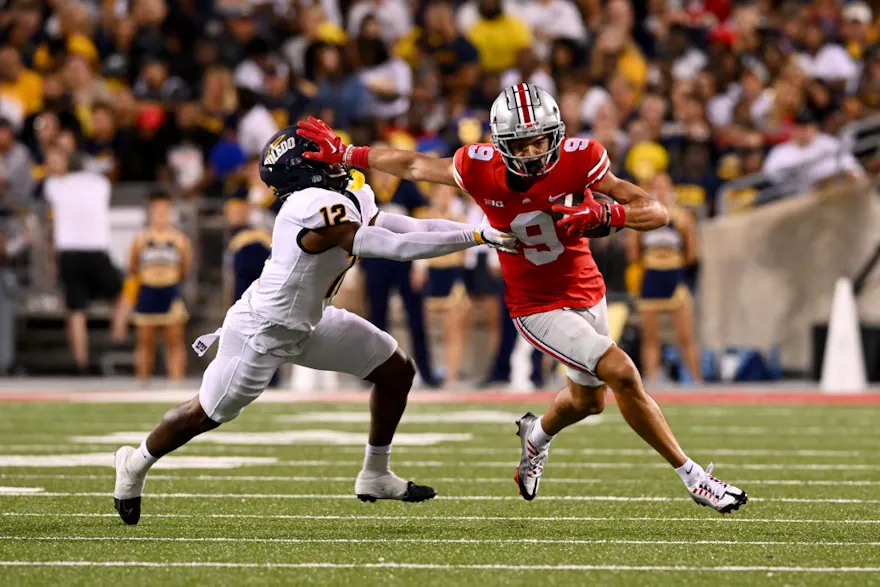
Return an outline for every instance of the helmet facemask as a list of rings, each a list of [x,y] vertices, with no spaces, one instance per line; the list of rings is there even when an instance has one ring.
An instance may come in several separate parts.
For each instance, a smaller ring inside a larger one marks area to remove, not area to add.
[[[516,175],[524,177],[534,177],[548,173],[558,162],[561,145],[565,135],[565,125],[560,121],[551,127],[539,127],[519,124],[514,132],[498,133],[496,128],[492,127],[492,142],[500,153],[507,168]],[[532,155],[518,155],[514,153],[511,147],[514,142],[542,136],[546,136],[549,142],[547,152]]]

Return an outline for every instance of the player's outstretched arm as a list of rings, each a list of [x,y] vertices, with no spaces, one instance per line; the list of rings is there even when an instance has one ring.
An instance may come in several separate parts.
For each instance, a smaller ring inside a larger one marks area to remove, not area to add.
[[[369,224],[378,226],[399,234],[417,232],[442,232],[473,229],[472,225],[444,219],[432,218],[415,218],[405,215],[383,212],[379,211]]]
[[[305,152],[304,157],[332,164],[339,164],[364,169],[372,168],[411,181],[425,181],[456,186],[452,165],[452,158],[441,159],[410,151],[393,149],[346,145],[341,140],[325,122],[310,116],[307,121],[299,121],[297,133],[302,137],[314,141],[319,147],[319,152]]]
[[[624,217],[623,227],[629,228],[640,231],[652,230],[666,225],[669,220],[667,208],[636,185],[616,177],[609,171],[602,179],[591,187],[594,191],[608,195],[622,205]]]
[[[310,231],[301,237],[300,244],[307,252],[317,254],[336,246],[355,256],[369,258],[384,258],[399,261],[409,261],[439,257],[476,246],[485,244],[495,248],[512,249],[518,244],[515,237],[486,226],[443,232],[418,232],[398,234],[378,226],[364,226],[354,222],[347,222],[333,226]]]

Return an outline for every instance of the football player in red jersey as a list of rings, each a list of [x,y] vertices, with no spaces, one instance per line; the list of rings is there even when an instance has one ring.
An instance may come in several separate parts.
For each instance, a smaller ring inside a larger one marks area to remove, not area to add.
[[[725,514],[747,503],[747,493],[712,476],[712,464],[705,470],[684,454],[654,399],[646,392],[639,373],[629,356],[612,342],[609,332],[604,283],[589,249],[587,237],[605,236],[613,229],[653,230],[668,222],[667,209],[640,188],[613,175],[606,150],[597,141],[566,137],[558,106],[552,96],[532,84],[521,84],[505,89],[494,102],[489,116],[493,143],[464,145],[452,158],[439,159],[414,152],[345,145],[324,122],[313,118],[299,123],[299,134],[319,144],[319,151],[303,155],[326,162],[362,168],[374,168],[411,181],[427,181],[458,186],[473,197],[495,229],[516,234],[523,248],[499,255],[506,288],[506,302],[518,330],[532,345],[566,365],[569,382],[541,417],[528,413],[517,422],[523,450],[515,479],[525,500],[535,499],[552,438],[563,429],[604,409],[606,386],[610,388],[627,423],[675,469],[695,501]],[[563,205],[569,195],[584,193],[583,202],[575,207]],[[592,197],[592,190],[609,196],[612,201]]]

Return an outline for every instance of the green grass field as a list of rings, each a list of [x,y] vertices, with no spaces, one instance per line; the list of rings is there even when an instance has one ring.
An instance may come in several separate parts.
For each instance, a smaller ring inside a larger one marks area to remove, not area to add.
[[[878,407],[778,406],[669,406],[667,416],[689,455],[704,465],[714,459],[718,476],[748,490],[752,502],[743,510],[725,518],[692,503],[675,474],[634,435],[612,405],[593,425],[580,424],[555,439],[539,498],[530,504],[519,498],[512,478],[519,451],[513,420],[525,410],[511,405],[410,405],[391,461],[397,473],[437,487],[440,497],[424,504],[362,503],[353,496],[353,481],[362,461],[366,405],[289,404],[251,406],[238,420],[185,447],[151,472],[146,489],[143,518],[137,527],[125,527],[112,510],[113,474],[110,453],[132,433],[130,445],[158,420],[166,405],[13,403],[0,406],[0,586],[51,585],[421,585],[851,585],[880,584],[880,465]]]

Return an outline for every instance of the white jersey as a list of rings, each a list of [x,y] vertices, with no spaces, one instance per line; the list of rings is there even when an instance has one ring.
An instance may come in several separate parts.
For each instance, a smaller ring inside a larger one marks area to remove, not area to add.
[[[276,218],[273,233],[271,254],[258,280],[253,283],[244,294],[241,301],[249,306],[253,313],[272,323],[294,330],[312,331],[322,318],[324,307],[328,305],[338,290],[347,271],[358,259],[337,246],[317,254],[306,252],[300,245],[301,238],[311,229],[318,229],[351,221],[367,226],[378,211],[372,189],[365,184],[358,189],[342,193],[316,188],[308,188],[289,195]]]

